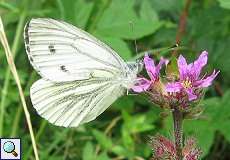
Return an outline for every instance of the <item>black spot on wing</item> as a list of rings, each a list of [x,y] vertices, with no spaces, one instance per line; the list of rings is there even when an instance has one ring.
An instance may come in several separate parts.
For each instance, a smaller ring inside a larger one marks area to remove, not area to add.
[[[56,50],[55,51],[54,45],[50,45],[48,46],[50,53],[54,54]]]
[[[66,66],[62,65],[61,67],[60,65],[60,69],[64,72],[67,72],[68,70],[67,71]]]

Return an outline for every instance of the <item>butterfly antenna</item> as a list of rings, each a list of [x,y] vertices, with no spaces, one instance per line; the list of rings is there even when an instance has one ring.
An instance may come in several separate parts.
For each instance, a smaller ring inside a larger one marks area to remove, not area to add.
[[[135,49],[136,54],[138,54],[137,41],[135,37],[134,41]],[[128,22],[130,23],[130,26],[133,33],[134,35],[134,25],[132,21]]]

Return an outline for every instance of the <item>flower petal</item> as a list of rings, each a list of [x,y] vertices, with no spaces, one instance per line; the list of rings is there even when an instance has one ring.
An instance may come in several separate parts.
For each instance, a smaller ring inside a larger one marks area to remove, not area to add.
[[[155,69],[156,73],[156,74],[154,75],[158,77],[160,73],[160,70],[163,64],[167,65],[169,61],[170,60],[165,59],[162,57],[161,56],[160,62],[158,64]],[[155,76],[155,78],[156,78],[156,77]]]
[[[156,80],[155,76],[156,74],[156,70],[154,62],[148,55],[147,53],[144,58],[144,62],[146,70],[148,74],[152,81],[153,79],[155,81]]]
[[[141,93],[139,92],[143,92],[147,90],[148,90],[151,84],[151,81],[148,80],[144,78],[138,78],[136,83],[131,89],[136,92]]]
[[[178,64],[179,71],[180,75],[180,80],[184,80],[187,76],[187,70],[188,66],[185,58],[181,55],[180,55],[177,62]]]
[[[173,83],[168,83],[166,86],[166,91],[169,92],[178,92],[183,88],[180,82],[177,82]]]
[[[185,89],[185,90],[188,95],[189,101],[193,101],[193,100],[197,99],[197,97],[193,92],[192,88],[187,88],[189,89]]]
[[[211,85],[213,80],[214,80],[219,73],[221,71],[217,71],[216,73],[215,69],[212,74],[204,79],[202,79],[198,81],[196,81],[196,83],[197,87],[202,88],[207,87]]]
[[[199,57],[195,62],[194,60],[194,63],[189,64],[188,67],[190,72],[196,80],[197,79],[198,79],[202,69],[207,63],[208,57],[208,53],[207,51],[203,51]]]

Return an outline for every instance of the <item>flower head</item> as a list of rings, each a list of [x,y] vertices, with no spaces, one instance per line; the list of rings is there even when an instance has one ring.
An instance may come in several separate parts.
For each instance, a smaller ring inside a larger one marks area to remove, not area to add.
[[[196,88],[197,89],[201,89],[210,86],[217,75],[218,75],[219,71],[216,72],[215,69],[212,74],[208,76],[203,76],[201,79],[200,74],[201,72],[203,67],[207,64],[208,56],[208,52],[204,51],[203,51],[197,60],[192,63],[188,64],[187,64],[186,60],[181,54],[178,59],[179,77],[179,81],[170,83],[169,82],[166,86],[166,91],[169,92],[179,92],[183,91],[187,93],[189,101],[192,101],[197,99],[198,97],[195,93]]]
[[[164,159],[171,160],[176,160],[176,150],[175,146],[174,141],[171,140],[161,135],[157,134],[157,135],[151,138],[151,141],[150,145],[152,146],[153,152],[153,156],[152,160],[166,160]],[[189,137],[185,142],[183,149],[182,147],[182,152],[183,160],[198,160],[200,157],[202,153],[201,149],[198,147],[197,146],[196,141],[193,137]]]
[[[149,77],[150,77],[150,80],[146,79],[147,78],[140,77],[137,79],[137,83],[136,84],[132,89],[133,90],[136,92],[143,92],[148,90],[152,84],[154,84],[157,80],[158,82],[159,78],[160,70],[163,64],[168,63],[166,62],[168,61],[163,58],[161,58],[159,63],[156,65],[155,66],[154,60],[149,57],[147,53],[144,58],[144,64]]]

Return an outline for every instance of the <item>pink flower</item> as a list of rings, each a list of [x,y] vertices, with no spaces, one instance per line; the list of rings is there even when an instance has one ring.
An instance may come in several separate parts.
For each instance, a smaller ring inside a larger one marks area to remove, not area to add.
[[[197,99],[197,95],[194,92],[195,89],[203,88],[207,87],[211,85],[213,81],[220,71],[215,72],[217,71],[214,70],[212,74],[209,76],[204,76],[201,78],[200,79],[200,74],[202,70],[202,69],[207,63],[208,56],[208,52],[207,51],[203,51],[197,60],[192,63],[188,64],[187,63],[185,58],[181,55],[179,57],[177,63],[178,63],[179,73],[179,81],[170,83],[169,82],[166,86],[166,91],[169,92],[179,92],[184,91],[187,93],[189,100],[190,101],[195,100]]]
[[[151,59],[148,55],[147,53],[144,58],[144,64],[149,77],[150,77],[150,80],[147,79],[142,77],[137,78],[137,81],[135,85],[132,89],[134,91],[139,93],[142,92],[147,91],[154,82],[159,80],[159,78],[160,70],[163,64],[168,62],[166,61],[168,60],[166,60],[162,58],[160,60],[159,64],[155,66],[154,60]]]

